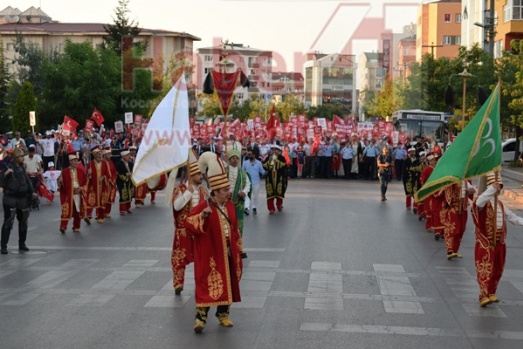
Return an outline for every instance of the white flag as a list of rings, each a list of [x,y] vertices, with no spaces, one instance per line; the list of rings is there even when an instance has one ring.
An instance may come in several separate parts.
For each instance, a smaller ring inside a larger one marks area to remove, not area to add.
[[[185,164],[188,158],[188,153],[191,146],[191,138],[189,122],[189,105],[186,81],[184,76],[181,77],[156,108],[149,122],[141,141],[133,169],[132,180],[136,186],[157,175],[164,173]]]

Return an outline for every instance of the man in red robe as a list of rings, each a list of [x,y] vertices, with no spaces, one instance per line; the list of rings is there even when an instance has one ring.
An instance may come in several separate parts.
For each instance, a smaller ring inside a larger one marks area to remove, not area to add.
[[[187,217],[190,213],[200,202],[205,201],[207,194],[207,190],[202,185],[203,177],[199,168],[195,155],[191,150],[189,154],[188,179],[187,183],[181,184],[174,190],[172,197],[173,212],[175,229],[171,260],[173,275],[173,284],[176,295],[180,295],[184,286],[184,279],[186,266],[194,260],[193,244],[192,236],[188,236],[184,224]]]
[[[241,256],[243,250],[241,237],[238,229],[235,206],[230,199],[230,186],[223,163],[214,153],[206,152],[199,159],[199,166],[203,173],[207,169],[208,180],[211,191],[211,198],[207,201],[202,202],[195,207],[185,222],[187,232],[194,235],[194,264],[195,286],[196,316],[194,328],[195,333],[201,333],[205,327],[210,306],[217,306],[216,315],[221,325],[232,328],[233,322],[229,319],[230,305],[234,302],[241,302],[239,283],[243,268]]]
[[[108,191],[107,182],[109,177],[107,163],[102,160],[102,150],[98,147],[96,147],[91,150],[91,154],[95,158],[89,162],[87,170],[88,183],[86,216],[84,220],[89,226],[91,222],[93,209],[96,209],[96,218],[98,223],[103,223],[105,215],[105,204],[108,198]]]
[[[472,215],[475,226],[475,235],[476,239],[475,252],[475,264],[477,275],[477,280],[480,288],[479,301],[481,307],[484,307],[493,302],[500,302],[495,294],[504,270],[506,251],[506,247],[505,243],[507,231],[506,221],[508,221],[515,225],[523,226],[523,218],[516,215],[499,200],[498,196],[503,188],[503,184],[500,177],[492,172],[487,175],[487,188],[482,194],[477,197],[472,206]]]
[[[73,232],[80,232],[80,223],[85,214],[85,209],[86,205],[84,196],[87,191],[87,175],[83,167],[78,166],[78,157],[74,153],[68,156],[70,165],[62,171],[60,176],[57,181],[60,193],[61,209],[61,215],[60,232],[65,235],[69,219],[73,217]]]
[[[468,215],[467,211],[468,205],[469,195],[474,194],[475,190],[467,181],[462,181],[462,184],[453,184],[447,187],[443,190],[444,204],[443,215],[444,235],[447,252],[447,259],[450,260],[453,258],[462,258],[462,255],[458,253],[461,242],[466,226]]]
[[[103,150],[103,158],[107,165],[107,200],[105,201],[104,218],[111,218],[110,212],[111,214],[112,205],[115,201],[116,193],[117,189],[116,180],[118,176],[115,165],[111,158],[112,152],[110,148]]]
[[[423,214],[426,220],[425,225],[425,229],[428,231],[433,231],[435,239],[437,242],[443,234],[443,224],[441,220],[441,214],[444,202],[442,190],[430,195],[424,200],[423,209]],[[428,166],[423,169],[420,176],[420,180],[421,186],[426,183],[432,173],[437,162],[437,156],[431,153],[427,156]]]

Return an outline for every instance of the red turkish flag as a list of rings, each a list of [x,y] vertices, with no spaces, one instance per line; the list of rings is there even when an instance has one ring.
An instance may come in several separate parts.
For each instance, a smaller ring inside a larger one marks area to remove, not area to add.
[[[94,125],[94,121],[92,120],[86,120],[85,124],[84,131],[88,132],[92,132],[93,130]]]
[[[102,114],[95,108],[90,118],[91,120],[95,121],[98,126],[99,126],[104,122],[104,118]]]
[[[62,130],[68,131],[70,132],[74,132],[77,127],[80,124],[73,119],[67,116],[64,116],[64,120],[62,126]]]

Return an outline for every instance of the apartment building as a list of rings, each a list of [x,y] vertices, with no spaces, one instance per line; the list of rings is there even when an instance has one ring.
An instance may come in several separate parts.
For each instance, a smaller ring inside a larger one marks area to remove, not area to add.
[[[354,55],[342,54],[337,53],[331,54],[324,54],[316,52],[308,54],[308,61],[304,63],[305,75],[304,95],[306,107],[321,105],[325,103],[334,103],[346,107],[348,113],[355,113],[356,109],[356,89],[355,85],[356,81],[355,76],[357,70],[357,66]]]
[[[17,33],[23,35],[27,44],[40,48],[44,52],[48,53],[54,51],[63,52],[65,41],[69,40],[74,43],[89,42],[94,48],[102,44],[103,38],[107,34],[104,28],[108,23],[63,23],[54,20],[40,8],[31,7],[24,11],[9,6],[0,12],[0,36],[3,43],[3,47],[9,73],[16,73],[17,67],[13,61],[15,57],[14,44]],[[202,40],[200,38],[185,32],[179,32],[157,29],[142,28],[137,40],[148,41],[148,46],[144,56],[150,58],[163,57],[164,70],[168,67],[169,60],[174,53],[184,51],[191,57],[193,50],[193,42]]]
[[[418,10],[416,41],[416,61],[421,61],[422,56],[427,53],[432,54],[435,59],[444,57],[449,58],[454,58],[458,56],[461,43],[461,27],[462,17],[461,0],[443,0],[435,2],[421,4]]]

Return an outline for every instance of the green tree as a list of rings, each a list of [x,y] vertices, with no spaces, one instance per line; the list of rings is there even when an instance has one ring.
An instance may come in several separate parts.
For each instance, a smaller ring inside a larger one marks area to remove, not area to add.
[[[199,116],[211,117],[214,120],[215,117],[222,114],[220,107],[220,103],[218,97],[216,93],[210,95],[199,93],[197,98],[202,108],[198,115]]]
[[[42,74],[46,83],[39,102],[40,120],[46,127],[51,127],[63,120],[63,116],[67,115],[73,118],[83,126],[83,122],[88,119],[95,107],[103,114],[107,121],[113,121],[115,115],[120,109],[118,102],[121,96],[119,87],[120,77],[120,68],[119,59],[113,51],[100,49],[93,49],[91,43],[87,42],[81,43],[74,43],[66,41],[63,54],[58,55],[54,61],[47,61],[42,70]]]
[[[21,90],[16,101],[12,122],[12,130],[21,132],[22,137],[26,137],[30,131],[29,120],[29,111],[35,111],[36,104],[33,85],[29,82],[24,82]]]
[[[282,102],[276,104],[276,110],[282,117],[282,121],[288,121],[291,115],[299,115],[304,114],[305,108],[302,102],[295,96],[291,94],[287,94],[284,98]],[[332,115],[330,118],[332,119]]]
[[[104,46],[113,50],[114,50],[117,55],[121,55],[128,49],[127,44],[132,46],[134,43],[134,39],[138,37],[141,31],[139,27],[139,23],[134,21],[130,21],[128,17],[130,12],[128,8],[129,0],[118,0],[118,6],[115,10],[116,19],[113,16],[114,24],[105,26],[104,28],[107,34],[104,38]],[[145,50],[147,46],[147,42],[142,42],[137,44],[143,50]],[[130,39],[127,43],[124,39],[128,38]]]

